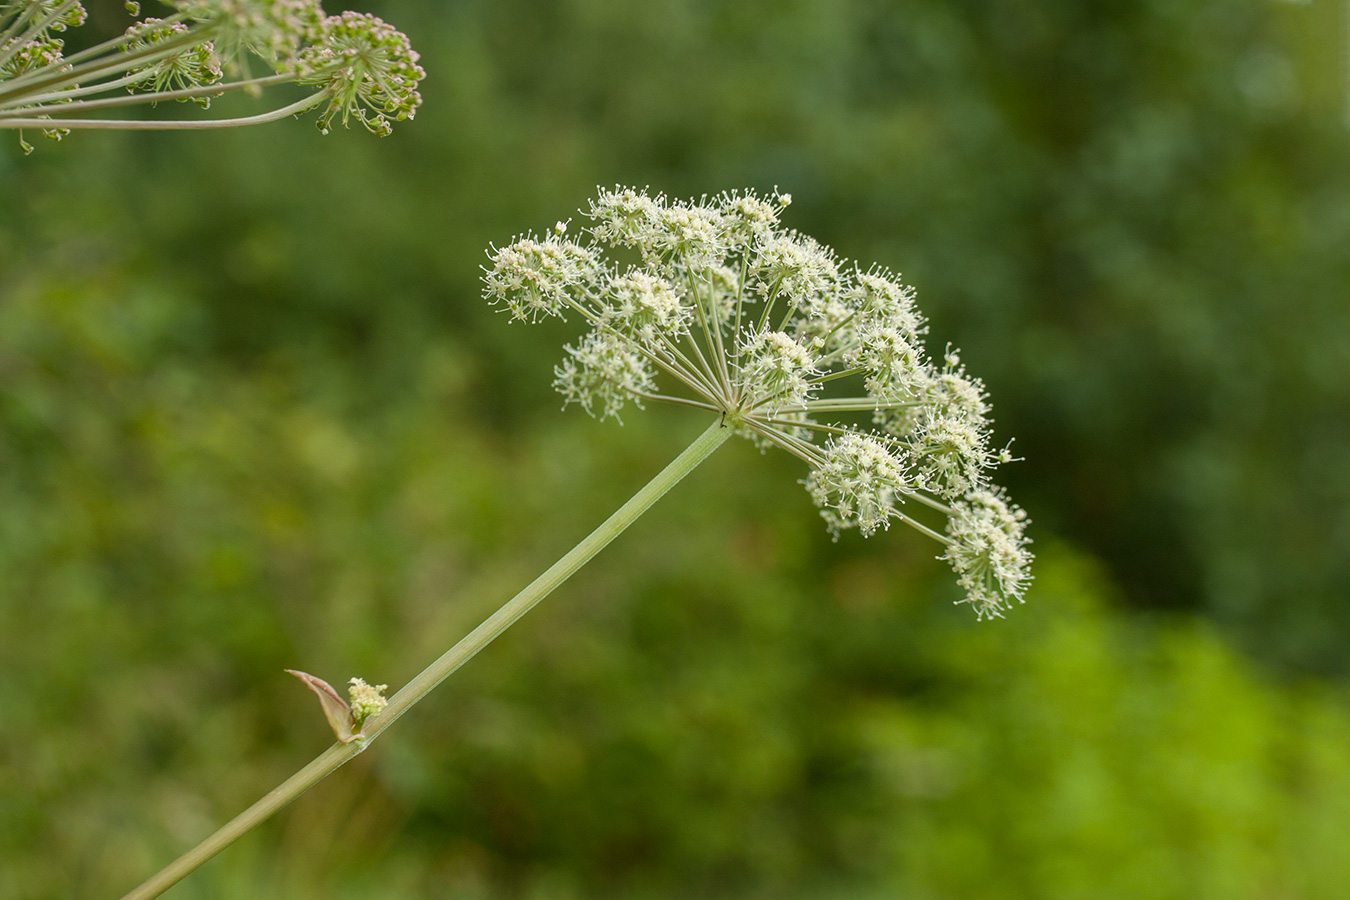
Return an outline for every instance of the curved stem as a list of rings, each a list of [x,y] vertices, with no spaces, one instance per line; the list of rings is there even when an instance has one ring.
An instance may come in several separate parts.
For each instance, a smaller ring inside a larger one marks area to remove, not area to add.
[[[395,694],[385,709],[367,721],[363,730],[372,740],[450,674],[462,665],[554,590],[629,526],[644,512],[732,435],[733,429],[718,419],[673,461],[588,536],[506,604]]]
[[[61,102],[65,99],[88,96],[145,80],[143,74],[136,74],[114,81],[97,84],[89,87],[59,91],[22,98],[0,106],[8,110],[15,110],[10,115],[21,115],[37,109],[42,104],[49,104],[40,111],[47,112],[53,109],[72,112],[174,100],[196,99],[201,97],[214,98],[232,91],[261,89],[268,86],[293,81],[294,77],[287,74],[275,75],[252,80],[222,83],[165,91],[146,91],[135,94],[95,100],[75,100]]]
[[[955,512],[952,507],[926,495],[918,491],[910,491],[902,493],[906,500],[914,500],[920,503],[940,512],[946,516],[952,516]]]
[[[480,651],[585,564],[730,437],[734,429],[718,419],[706,431],[594,531],[458,643],[418,674],[391,698],[384,710],[364,722],[363,735],[351,743],[336,743],[242,813],[126,896],[122,900],[151,900],[361,752],[374,739],[452,673]]]
[[[953,544],[953,539],[946,535],[939,533],[909,516],[898,511],[893,511],[892,514],[901,521],[920,532],[944,545],[949,546]]]
[[[163,130],[198,130],[244,126],[270,122],[301,113],[317,105],[325,99],[325,95],[321,92],[271,112],[251,116],[225,119],[183,120],[92,119],[14,118],[0,117],[0,128]]]

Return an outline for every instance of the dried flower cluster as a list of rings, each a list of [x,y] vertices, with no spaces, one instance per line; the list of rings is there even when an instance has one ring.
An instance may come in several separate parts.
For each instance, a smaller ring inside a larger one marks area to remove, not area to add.
[[[936,362],[924,350],[925,322],[915,306],[913,291],[883,269],[859,270],[807,236],[782,228],[778,219],[791,197],[730,193],[687,204],[629,189],[602,190],[585,214],[590,223],[581,240],[571,239],[563,222],[542,238],[528,234],[490,253],[484,293],[516,318],[528,321],[575,312],[590,328],[555,369],[555,385],[568,402],[602,418],[617,417],[628,403],[670,402],[712,410],[762,446],[775,445],[802,459],[811,468],[804,484],[836,538],[843,529],[856,528],[866,536],[898,519],[939,541],[979,617],[993,617],[1021,600],[1030,578],[1025,516],[989,479],[991,470],[1011,456],[991,444],[986,391],[950,349]],[[941,532],[923,520],[941,516],[947,520]],[[637,260],[620,265],[614,255]]]
[[[83,23],[86,12],[77,0],[0,0],[0,127],[41,129],[48,138],[59,139],[73,128],[196,128],[251,124],[323,108],[318,127],[326,134],[335,120],[345,125],[353,118],[378,135],[389,135],[393,121],[412,119],[421,100],[417,87],[425,74],[405,36],[375,16],[350,12],[327,17],[317,0],[166,0],[173,14],[163,18],[147,17],[133,23],[122,36],[66,56],[60,32]],[[317,88],[307,97],[266,113],[242,118],[173,121],[93,118],[87,113],[169,100],[192,101],[205,108],[215,96],[241,90],[257,95],[267,86],[289,82]],[[139,17],[139,5],[131,1],[127,11]]]

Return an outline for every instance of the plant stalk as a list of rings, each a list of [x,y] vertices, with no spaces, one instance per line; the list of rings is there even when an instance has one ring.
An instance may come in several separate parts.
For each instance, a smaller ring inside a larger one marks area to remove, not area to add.
[[[362,751],[369,743],[452,673],[479,652],[585,564],[730,437],[735,429],[720,418],[611,516],[558,561],[399,690],[380,713],[366,720],[360,737],[350,743],[335,743],[287,780],[137,888],[125,895],[121,900],[152,900]]]
[[[98,119],[12,118],[0,116],[0,128],[83,129],[154,130],[205,130],[261,124],[300,114],[324,101],[326,97],[321,91],[284,107],[265,113],[244,117],[223,119],[177,120]]]

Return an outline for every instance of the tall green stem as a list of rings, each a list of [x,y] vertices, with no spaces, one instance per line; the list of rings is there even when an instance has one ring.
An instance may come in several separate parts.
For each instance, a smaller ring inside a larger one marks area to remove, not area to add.
[[[363,729],[364,739],[334,744],[268,794],[126,896],[122,900],[149,900],[160,894],[365,749],[369,743],[459,667],[463,665],[590,560],[733,434],[734,428],[719,419],[619,509],[564,556],[391,697],[384,710],[367,720]]]

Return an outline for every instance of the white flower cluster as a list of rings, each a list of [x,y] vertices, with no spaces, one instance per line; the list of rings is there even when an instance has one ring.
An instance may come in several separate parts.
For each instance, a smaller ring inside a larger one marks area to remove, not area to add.
[[[852,527],[867,536],[899,519],[939,541],[979,617],[997,616],[1022,598],[1030,577],[1026,517],[989,482],[989,473],[1010,454],[991,445],[986,391],[949,349],[939,363],[929,359],[922,343],[926,328],[911,291],[883,269],[862,271],[837,259],[828,248],[778,223],[790,196],[730,193],[685,204],[631,189],[602,190],[585,213],[590,222],[581,239],[569,238],[562,222],[544,237],[526,235],[491,251],[484,294],[519,320],[575,314],[590,327],[555,370],[555,387],[594,416],[617,418],[628,402],[661,401],[708,409],[763,446],[775,445],[801,458],[811,468],[804,484],[835,536]],[[613,256],[636,258],[630,265],[614,261]]]
[[[387,685],[371,685],[358,677],[353,677],[349,681],[350,714],[354,728],[359,731],[365,720],[383,710],[389,704],[383,694],[387,689]]]
[[[974,490],[965,498],[954,503],[955,511],[949,520],[948,531],[952,538],[944,556],[958,575],[958,580],[977,609],[1000,609],[1008,597],[1021,597],[1030,579],[1024,531],[1027,517],[1024,511],[1008,503],[1000,488]]]

